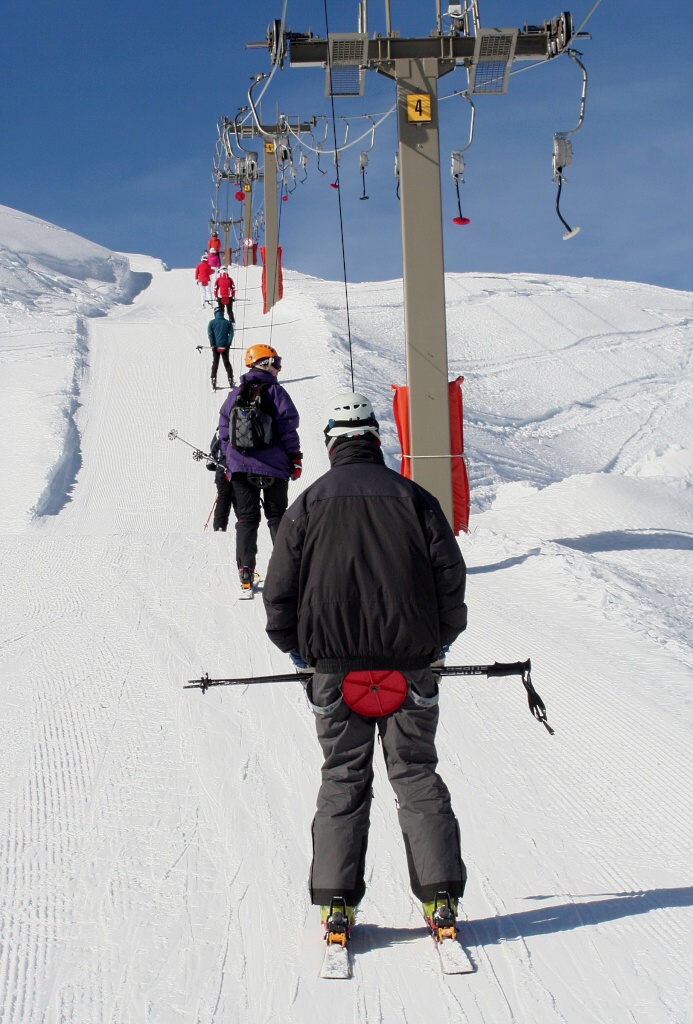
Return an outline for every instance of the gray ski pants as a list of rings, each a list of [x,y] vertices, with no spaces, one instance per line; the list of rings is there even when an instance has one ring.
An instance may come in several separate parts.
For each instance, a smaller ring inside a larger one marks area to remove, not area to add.
[[[388,777],[396,795],[400,827],[403,835],[412,891],[422,901],[432,900],[443,889],[453,898],[462,897],[467,873],[461,856],[459,828],[451,806],[449,790],[436,771],[438,760],[434,742],[438,721],[438,685],[430,670],[404,673],[410,689],[400,709],[382,718],[365,718],[350,710],[341,699],[342,674],[314,674],[307,686],[307,695],[315,714],[318,738],[324,755],[322,777],[312,829],[313,853],[310,880],[312,904],[328,906],[333,895],[343,896],[349,906],[355,906],[365,894],[365,867],[373,778],[373,757],[377,730],[381,742]]]

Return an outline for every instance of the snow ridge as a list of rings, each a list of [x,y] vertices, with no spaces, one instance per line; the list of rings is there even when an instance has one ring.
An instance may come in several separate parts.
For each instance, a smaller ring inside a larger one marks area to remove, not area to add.
[[[0,206],[0,361],[5,382],[4,420],[13,427],[13,444],[0,448],[0,478],[14,481],[8,511],[14,530],[22,530],[34,516],[56,515],[69,499],[81,462],[79,431],[75,419],[79,404],[81,383],[88,364],[88,341],[87,318],[104,316],[115,304],[130,303],[151,282],[151,273],[131,271],[129,257],[117,254],[37,218]]]

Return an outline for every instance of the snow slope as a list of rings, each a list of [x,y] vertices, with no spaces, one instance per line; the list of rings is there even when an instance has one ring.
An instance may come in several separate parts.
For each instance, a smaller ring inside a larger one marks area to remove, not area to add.
[[[90,1024],[332,1021],[389,1024],[435,1018],[472,1024],[690,1024],[693,1020],[693,782],[690,753],[693,732],[691,619],[693,420],[691,294],[626,283],[529,276],[451,275],[447,281],[451,373],[463,373],[473,504],[470,534],[459,539],[469,567],[470,625],[449,660],[466,663],[532,658],[534,679],[557,733],[552,739],[530,716],[519,681],[447,680],[443,691],[438,753],[458,817],[469,875],[463,936],[479,970],[466,978],[442,978],[407,890],[406,864],[391,789],[377,764],[366,894],[353,935],[358,960],[352,982],[318,981],[321,941],[305,885],[321,756],[299,684],[197,692],[182,685],[194,676],[285,671],[286,659],[265,641],[262,602],[239,604],[233,566],[233,537],[203,530],[214,496],[213,477],[168,430],[206,449],[223,396],[210,391],[206,325],[190,270],[172,272],[139,256],[130,262],[152,280],[138,295],[121,257],[98,250],[118,280],[94,286],[95,247],[70,235],[55,244],[40,320],[34,283],[41,270],[40,222],[0,219],[3,266],[27,265],[34,277],[12,276],[13,297],[2,313],[32,359],[30,375],[3,371],[0,423],[22,458],[4,464],[0,547],[3,575],[0,801],[0,1019],[5,1024]],[[269,339],[285,359],[282,376],[301,412],[305,471],[293,494],[328,468],[321,435],[323,399],[348,384],[342,287],[288,272],[284,298],[270,317],[261,315],[260,270],[237,268],[239,347]],[[349,287],[357,386],[373,396],[391,465],[398,450],[390,410],[390,383],[404,383],[400,281]],[[61,457],[79,468],[42,510],[36,499]],[[71,400],[74,428],[55,440],[49,422]],[[81,323],[79,370],[70,326],[58,359],[59,326]],[[11,368],[18,347],[4,327],[0,357]],[[259,568],[269,556],[268,534],[262,527]]]
[[[128,259],[54,225],[0,205],[0,362],[3,378],[3,420],[12,425],[12,445],[4,444],[0,452],[0,479],[13,481],[12,487],[5,490],[3,528],[21,529],[31,513],[55,514],[63,505],[80,465],[79,437],[74,424],[81,378],[88,355],[87,318],[103,315],[115,303],[129,302],[150,281],[150,274],[132,269]]]

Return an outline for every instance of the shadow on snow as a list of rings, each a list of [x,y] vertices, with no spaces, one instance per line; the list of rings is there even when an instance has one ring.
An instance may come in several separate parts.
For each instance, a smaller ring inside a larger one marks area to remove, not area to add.
[[[488,946],[511,940],[547,934],[553,934],[606,923],[632,916],[646,914],[654,910],[693,906],[693,886],[677,887],[599,895],[587,901],[581,896],[562,904],[468,921],[461,920],[457,931],[464,946]],[[395,928],[357,922],[359,948],[376,949],[413,942],[429,933],[425,926],[414,928]],[[555,896],[533,896],[526,899],[551,900]]]

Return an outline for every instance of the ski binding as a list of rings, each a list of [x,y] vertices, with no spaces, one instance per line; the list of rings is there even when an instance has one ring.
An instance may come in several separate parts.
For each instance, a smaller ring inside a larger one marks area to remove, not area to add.
[[[325,939],[327,946],[320,974],[321,979],[347,979],[351,977],[351,959],[349,947],[350,933],[350,923],[345,900],[341,897],[334,897],[331,902],[327,918],[324,923],[325,931]]]

